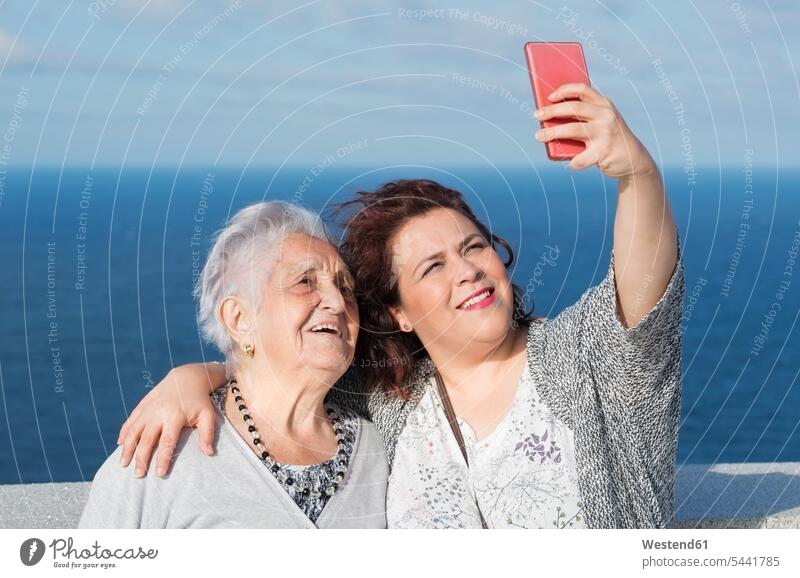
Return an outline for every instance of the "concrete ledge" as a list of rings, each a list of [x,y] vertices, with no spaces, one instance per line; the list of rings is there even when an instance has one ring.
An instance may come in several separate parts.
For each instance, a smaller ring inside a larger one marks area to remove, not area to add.
[[[0,485],[0,527],[7,528],[76,528],[84,507],[88,499],[91,482],[73,482],[71,483],[47,483],[12,485]]]
[[[671,528],[800,528],[800,462],[779,463],[762,463],[695,465],[683,466],[678,469],[675,504],[675,518]]]
[[[743,464],[688,465],[679,467],[676,489],[674,528],[800,528],[800,463],[756,463]],[[0,485],[0,528],[75,528],[89,494],[90,482]]]

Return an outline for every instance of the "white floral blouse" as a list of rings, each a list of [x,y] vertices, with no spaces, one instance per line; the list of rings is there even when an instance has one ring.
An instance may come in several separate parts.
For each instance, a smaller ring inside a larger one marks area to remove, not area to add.
[[[503,420],[489,436],[479,441],[468,423],[458,418],[467,449],[469,464],[468,468],[449,426],[433,378],[415,409],[411,413],[398,440],[388,487],[387,514],[389,528],[481,528],[478,506],[489,528],[586,528],[578,488],[573,432],[544,405],[538,396],[529,367],[526,363],[512,406]]]

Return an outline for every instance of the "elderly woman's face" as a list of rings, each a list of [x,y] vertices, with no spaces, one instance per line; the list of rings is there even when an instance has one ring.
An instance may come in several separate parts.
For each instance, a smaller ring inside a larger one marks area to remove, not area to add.
[[[296,233],[283,240],[270,276],[262,285],[261,304],[257,313],[258,343],[267,356],[267,360],[327,373],[337,379],[346,371],[353,359],[359,324],[359,318],[352,277],[335,247],[325,241]]]

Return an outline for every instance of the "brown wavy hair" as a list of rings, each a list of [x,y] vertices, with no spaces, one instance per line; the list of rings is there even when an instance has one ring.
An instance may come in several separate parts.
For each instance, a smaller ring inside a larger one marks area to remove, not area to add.
[[[509,243],[493,233],[477,219],[459,191],[448,188],[432,180],[421,179],[417,180],[398,180],[385,183],[373,191],[357,191],[355,199],[333,206],[334,213],[344,230],[340,252],[355,278],[361,328],[357,342],[354,365],[363,371],[367,392],[378,387],[395,396],[409,397],[408,384],[413,373],[414,363],[429,355],[414,332],[407,333],[400,331],[388,308],[399,304],[399,292],[392,276],[392,252],[390,243],[395,233],[408,221],[438,208],[452,209],[470,220],[495,250],[500,245],[508,255],[504,264],[508,270],[514,262],[514,253]],[[514,299],[513,323],[528,323],[533,318],[531,312],[526,312],[522,290],[512,283]]]

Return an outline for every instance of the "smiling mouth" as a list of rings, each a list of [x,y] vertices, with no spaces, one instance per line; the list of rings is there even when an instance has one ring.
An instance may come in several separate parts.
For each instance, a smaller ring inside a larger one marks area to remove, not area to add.
[[[341,338],[341,331],[336,325],[328,323],[321,323],[323,324],[318,324],[313,327],[308,331],[315,334],[328,335],[335,336]]]
[[[478,294],[471,297],[459,305],[456,309],[465,310],[469,310],[483,307],[489,304],[493,301],[494,289],[492,288],[487,288]]]

